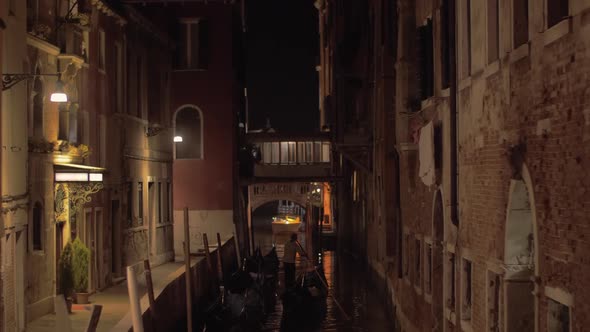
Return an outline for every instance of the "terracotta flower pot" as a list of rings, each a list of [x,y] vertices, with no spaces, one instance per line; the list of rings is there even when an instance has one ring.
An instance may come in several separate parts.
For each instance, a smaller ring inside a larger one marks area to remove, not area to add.
[[[76,303],[79,304],[87,304],[89,303],[89,299],[90,293],[76,293]]]

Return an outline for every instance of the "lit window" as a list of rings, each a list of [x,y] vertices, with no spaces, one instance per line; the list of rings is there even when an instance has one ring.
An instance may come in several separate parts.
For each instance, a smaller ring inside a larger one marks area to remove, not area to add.
[[[203,126],[200,110],[192,107],[185,107],[177,112],[175,120],[175,136],[182,136],[182,142],[175,142],[176,159],[203,159],[203,144],[202,140],[203,136],[202,130]]]

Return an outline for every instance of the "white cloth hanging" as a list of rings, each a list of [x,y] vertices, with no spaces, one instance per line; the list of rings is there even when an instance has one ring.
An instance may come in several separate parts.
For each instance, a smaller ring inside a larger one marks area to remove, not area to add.
[[[427,124],[420,130],[419,145],[419,175],[423,183],[428,186],[435,184],[436,178],[435,170],[434,147],[434,127],[432,121]]]

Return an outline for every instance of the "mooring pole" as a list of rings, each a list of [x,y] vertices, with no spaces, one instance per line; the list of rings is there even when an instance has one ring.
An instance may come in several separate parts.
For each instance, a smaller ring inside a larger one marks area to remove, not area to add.
[[[192,303],[191,292],[190,253],[190,243],[189,222],[189,218],[188,207],[184,207],[184,240],[185,262],[185,270],[186,292],[187,316],[187,331],[192,332]]]

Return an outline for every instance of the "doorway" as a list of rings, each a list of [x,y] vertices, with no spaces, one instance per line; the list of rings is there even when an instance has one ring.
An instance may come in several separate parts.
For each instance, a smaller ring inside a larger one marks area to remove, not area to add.
[[[535,243],[534,228],[531,198],[526,183],[522,180],[512,180],[507,212],[505,235],[504,262],[506,269],[504,280],[506,331],[535,331],[535,299],[533,294],[535,287],[533,279],[535,268]]]

